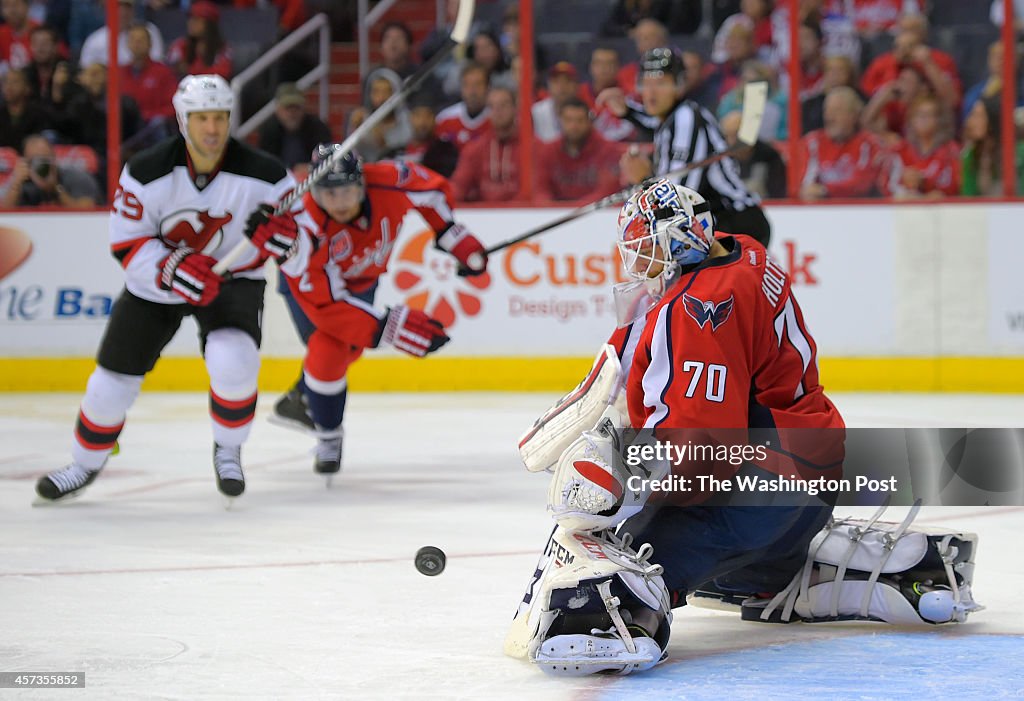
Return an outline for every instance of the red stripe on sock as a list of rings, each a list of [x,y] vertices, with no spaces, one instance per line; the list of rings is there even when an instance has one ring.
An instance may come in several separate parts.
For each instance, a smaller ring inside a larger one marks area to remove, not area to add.
[[[216,404],[227,409],[242,409],[255,402],[259,392],[253,394],[246,398],[239,400],[228,400],[223,398],[216,394],[212,387],[210,389],[210,396]]]
[[[97,433],[112,433],[119,434],[124,425],[123,421],[117,425],[111,426],[103,426],[95,423],[88,419],[88,418],[80,408],[79,418],[85,426],[88,429]]]

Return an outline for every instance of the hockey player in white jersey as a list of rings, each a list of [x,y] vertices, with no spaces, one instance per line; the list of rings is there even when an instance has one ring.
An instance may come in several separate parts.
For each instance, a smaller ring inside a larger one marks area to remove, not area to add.
[[[228,136],[233,94],[225,79],[215,75],[185,76],[172,100],[181,133],[135,156],[123,168],[111,210],[110,229],[112,253],[124,269],[125,287],[113,308],[98,352],[97,366],[90,377],[75,426],[70,464],[39,479],[35,490],[43,500],[56,500],[78,493],[98,476],[113,449],[145,375],[150,372],[185,316],[194,315],[199,328],[200,346],[210,378],[209,402],[213,433],[213,461],[218,489],[231,498],[245,491],[240,449],[249,434],[256,407],[264,286],[263,263],[277,250],[260,242],[295,242],[295,221],[271,216],[249,217],[264,203],[279,202],[296,184],[279,161]],[[247,235],[257,244],[233,265],[227,280],[212,271],[213,265]]]

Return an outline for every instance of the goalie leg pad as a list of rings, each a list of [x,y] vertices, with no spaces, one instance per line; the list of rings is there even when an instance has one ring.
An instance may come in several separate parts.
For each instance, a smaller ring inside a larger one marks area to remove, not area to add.
[[[568,446],[574,442],[582,432],[593,427],[607,407],[615,403],[617,397],[622,396],[622,369],[613,345],[605,344],[599,352],[589,373],[577,387],[561,398],[539,418],[534,423],[519,439],[519,452],[528,471],[535,472],[552,469]]]
[[[856,620],[871,620],[899,624],[934,624],[964,622],[969,614],[984,608],[973,600],[971,589],[978,538],[976,534],[940,528],[910,527],[919,507],[915,506],[901,524],[879,522],[884,506],[869,521],[849,519],[831,522],[811,542],[806,563],[785,589],[769,601],[744,601],[743,619],[770,622]]]
[[[653,553],[649,546],[643,546],[637,551],[631,550],[629,538],[620,539],[610,532],[595,534],[575,533],[559,527],[554,531],[506,640],[506,654],[525,657],[551,674],[580,675],[601,672],[623,674],[650,668],[663,659],[670,631],[671,617],[668,593],[661,578],[661,567],[648,562]]]

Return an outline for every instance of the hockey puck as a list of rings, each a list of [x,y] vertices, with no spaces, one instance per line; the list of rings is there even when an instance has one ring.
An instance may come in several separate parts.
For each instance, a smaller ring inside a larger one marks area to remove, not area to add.
[[[446,564],[446,557],[444,552],[439,548],[432,546],[424,546],[417,551],[414,562],[417,570],[421,573],[427,576],[435,576],[442,573]]]

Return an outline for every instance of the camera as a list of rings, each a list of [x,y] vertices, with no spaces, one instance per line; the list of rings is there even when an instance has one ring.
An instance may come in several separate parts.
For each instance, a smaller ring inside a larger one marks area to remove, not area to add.
[[[31,169],[39,178],[44,179],[49,178],[54,168],[54,163],[52,159],[43,157],[31,158],[29,165]]]

